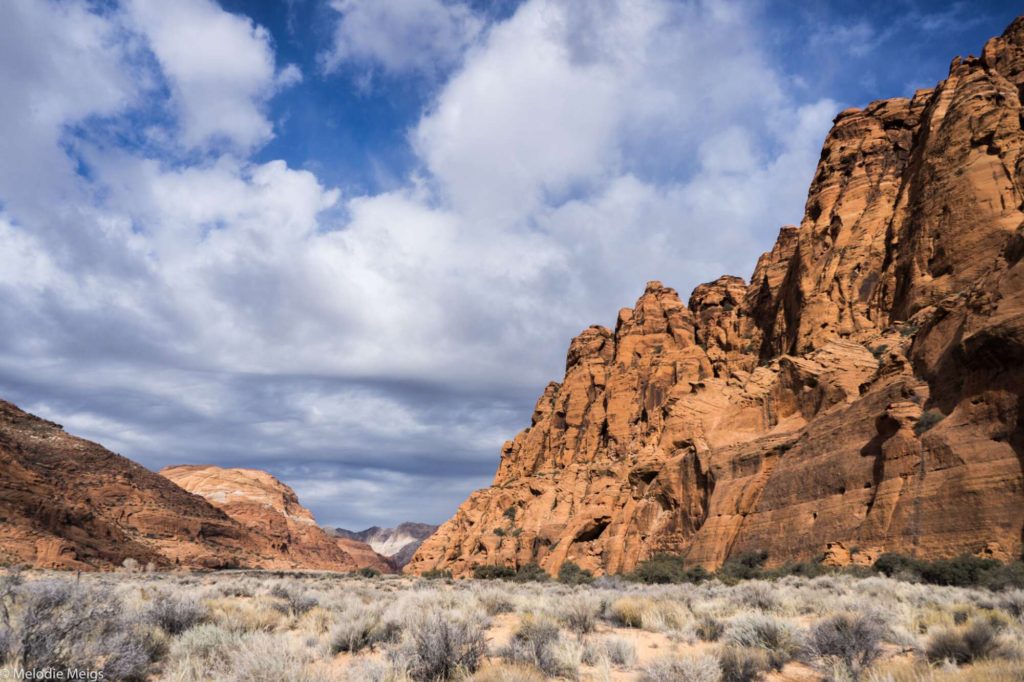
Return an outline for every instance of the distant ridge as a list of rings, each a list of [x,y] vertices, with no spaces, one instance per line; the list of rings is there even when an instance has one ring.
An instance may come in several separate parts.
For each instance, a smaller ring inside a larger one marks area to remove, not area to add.
[[[400,569],[406,565],[412,557],[418,547],[437,530],[438,526],[427,524],[411,522],[404,522],[393,528],[382,528],[374,526],[361,531],[353,531],[341,528],[330,529],[329,532],[337,536],[367,543],[377,553],[389,558],[395,568]]]

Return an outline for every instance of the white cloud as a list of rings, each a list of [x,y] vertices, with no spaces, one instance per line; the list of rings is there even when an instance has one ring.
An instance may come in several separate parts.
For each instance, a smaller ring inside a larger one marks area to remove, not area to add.
[[[188,456],[254,464],[239,458],[335,464],[355,477],[344,490],[373,493],[384,469],[405,486],[393,495],[414,495],[416,477],[454,466],[452,477],[465,486],[467,462],[493,463],[499,444],[530,410],[529,396],[560,371],[569,337],[590,323],[613,323],[616,310],[636,298],[647,279],[662,279],[685,295],[694,284],[726,272],[746,275],[781,223],[797,221],[834,103],[798,100],[760,47],[755,13],[733,4],[641,1],[586,3],[531,0],[484,34],[466,6],[449,3],[339,3],[344,31],[355,31],[339,58],[373,62],[389,71],[407,71],[432,58],[455,69],[410,133],[420,164],[405,186],[381,194],[345,197],[311,172],[251,159],[250,152],[273,134],[265,109],[275,90],[302,77],[296,67],[279,70],[267,31],[204,0],[163,3],[132,0],[129,27],[146,35],[179,120],[172,141],[207,153],[168,159],[86,136],[62,144],[76,120],[121,114],[144,96],[165,104],[140,71],[139,45],[119,49],[109,36],[130,36],[119,14],[91,15],[81,4],[0,3],[11,21],[0,23],[0,87],[19,96],[0,103],[0,164],[0,296],[0,328],[0,379],[65,397],[44,404],[101,440],[106,429],[126,453],[157,465]],[[430,12],[423,41],[402,38],[420,12]],[[38,157],[46,172],[25,183],[11,159],[29,166]],[[52,60],[82,63],[82,74],[51,66]],[[73,171],[80,156],[91,170],[87,178]],[[46,102],[47,117],[32,116],[35,101]],[[24,62],[37,71],[30,77],[12,65]]]
[[[378,67],[389,73],[416,72],[430,74],[445,70],[457,64],[465,51],[483,29],[484,21],[465,3],[455,0],[331,0],[330,5],[338,14],[333,46],[322,58],[325,71],[332,72],[348,61]]]
[[[264,105],[277,89],[293,84],[301,79],[301,72],[292,64],[276,76],[274,52],[269,33],[246,17],[227,13],[210,0],[129,0],[128,8],[133,26],[145,35],[168,82],[179,119],[181,141],[187,146],[203,148],[226,141],[246,151],[272,138],[273,128],[265,114]]]

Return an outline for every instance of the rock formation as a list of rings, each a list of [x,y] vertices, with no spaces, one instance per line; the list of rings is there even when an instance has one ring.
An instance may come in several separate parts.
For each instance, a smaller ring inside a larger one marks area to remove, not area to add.
[[[537,403],[530,426],[504,445],[493,487],[475,492],[419,550],[406,570],[415,573],[441,567],[463,576],[482,563],[515,567],[534,560],[553,573],[568,559],[597,572],[621,573],[657,551],[681,552],[689,563],[713,568],[744,552],[767,550],[770,564],[825,558],[842,564],[890,550],[942,558],[970,551],[1005,557],[1020,556],[1024,528],[1024,168],[1024,21],[1023,17],[985,45],[981,56],[954,59],[947,78],[931,89],[841,112],[825,141],[800,227],[783,227],[773,248],[759,259],[749,283],[727,276],[696,288],[685,306],[673,290],[651,281],[634,308],[620,311],[614,330],[591,326],[569,344],[564,381],[548,385]]]
[[[312,513],[300,504],[293,490],[265,471],[240,468],[225,468],[209,465],[182,465],[163,468],[159,473],[185,490],[202,497],[244,527],[269,538],[273,549],[297,566],[313,569],[349,569],[370,567],[383,571],[394,572],[389,563],[366,544],[349,540],[343,541],[333,538],[317,525]]]
[[[323,552],[281,546],[281,525],[272,522],[266,529],[237,521],[200,496],[194,495],[169,480],[99,445],[67,434],[60,425],[36,417],[0,400],[0,564],[26,564],[42,568],[90,570],[117,568],[127,559],[159,568],[316,568],[351,571],[360,564],[320,532],[329,547]],[[287,512],[299,520],[309,516],[286,487]]]
[[[255,564],[265,544],[217,509],[149,470],[100,446],[65,433],[60,426],[25,413],[12,404],[0,400],[0,560],[6,563],[26,563],[37,567],[85,569],[119,566],[127,558],[165,568],[176,566],[220,568]]]
[[[423,523],[405,522],[393,528],[382,528],[374,526],[362,531],[352,531],[341,528],[336,528],[329,531],[340,540],[345,539],[367,543],[375,552],[388,558],[389,563],[397,569],[403,568],[410,560],[420,545],[437,530],[437,526]]]

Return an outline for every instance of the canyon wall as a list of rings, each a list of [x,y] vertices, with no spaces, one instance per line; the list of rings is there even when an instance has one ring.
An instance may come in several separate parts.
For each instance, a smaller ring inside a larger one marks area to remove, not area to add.
[[[977,56],[953,60],[948,77],[933,89],[840,112],[823,146],[800,227],[783,227],[774,246],[759,259],[749,283],[729,275],[696,288],[685,305],[673,289],[651,281],[633,308],[620,310],[614,329],[592,326],[570,342],[563,382],[549,384],[538,401],[529,426],[504,445],[492,487],[475,492],[416,553],[407,572],[446,569],[465,576],[477,565],[519,566],[535,561],[552,573],[567,559],[602,574],[626,571],[657,551],[681,553],[689,563],[712,568],[745,551],[767,551],[770,564],[826,558],[831,562],[866,561],[886,550],[940,558],[968,552],[1004,559],[1020,556],[1024,527],[1024,165],[1022,124],[1024,87],[1024,19],[1018,19]]]

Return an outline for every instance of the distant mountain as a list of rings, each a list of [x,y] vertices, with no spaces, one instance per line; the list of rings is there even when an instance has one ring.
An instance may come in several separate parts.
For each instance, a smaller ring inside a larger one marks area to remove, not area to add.
[[[399,569],[409,562],[418,547],[437,530],[438,526],[428,524],[409,522],[404,522],[393,528],[382,528],[374,526],[361,531],[353,531],[341,528],[331,529],[327,532],[339,537],[366,543],[377,553],[389,558],[392,564]]]

